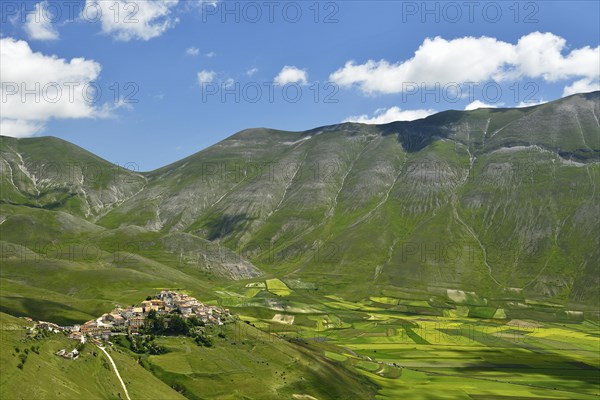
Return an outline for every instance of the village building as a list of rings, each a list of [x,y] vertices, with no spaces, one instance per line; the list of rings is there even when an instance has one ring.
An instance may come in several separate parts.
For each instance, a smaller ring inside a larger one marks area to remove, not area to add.
[[[85,343],[85,335],[81,332],[70,332],[68,336],[69,339],[77,340],[83,343]]]
[[[103,326],[98,325],[96,320],[92,320],[85,323],[81,326],[81,330],[82,334],[93,336],[96,336],[101,334],[105,329]]]
[[[105,322],[111,324],[115,327],[119,328],[120,327],[124,327],[126,324],[126,319],[121,315],[117,313],[111,313],[109,314],[108,314],[105,320]]]
[[[64,329],[60,326],[56,324],[48,322],[43,321],[39,321],[36,325],[36,329],[43,330],[47,330],[51,332],[57,333],[63,330]]]
[[[67,353],[65,349],[58,350],[55,354],[64,358],[75,360],[76,359],[79,357],[79,352],[77,349],[73,349],[72,351]]]
[[[35,329],[47,330],[57,333],[63,331],[68,332],[68,338],[85,343],[87,336],[93,341],[98,338],[108,340],[111,335],[120,334],[125,331],[131,334],[137,334],[144,325],[150,311],[166,316],[164,320],[165,329],[170,321],[169,314],[173,312],[179,312],[183,318],[189,318],[194,316],[206,324],[223,325],[221,317],[229,315],[229,310],[215,306],[207,305],[188,295],[168,290],[163,290],[153,298],[142,301],[140,305],[134,305],[124,308],[118,305],[110,312],[106,313],[95,319],[88,321],[81,325],[75,325],[63,327],[50,322],[40,321],[35,325]]]

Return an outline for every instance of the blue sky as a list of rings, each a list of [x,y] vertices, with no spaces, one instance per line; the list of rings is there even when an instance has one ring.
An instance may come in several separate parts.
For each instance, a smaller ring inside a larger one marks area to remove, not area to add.
[[[510,107],[553,100],[572,93],[598,90],[600,70],[600,1],[492,2],[428,2],[386,1],[294,2],[178,1],[48,0],[44,2],[3,1],[0,10],[2,21],[2,115],[1,134],[20,137],[52,135],[71,141],[115,163],[135,163],[141,171],[155,169],[207,147],[245,128],[266,127],[288,130],[303,130],[348,120],[371,122],[414,119],[439,111],[483,106]],[[42,92],[38,103],[30,90]]]

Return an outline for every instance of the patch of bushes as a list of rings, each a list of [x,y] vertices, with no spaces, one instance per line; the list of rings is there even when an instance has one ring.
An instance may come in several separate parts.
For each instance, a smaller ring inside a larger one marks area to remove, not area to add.
[[[187,319],[176,313],[172,313],[167,315],[158,315],[153,309],[149,313],[144,326],[143,331],[148,334],[169,335],[188,335],[193,328],[204,325],[205,324],[194,316]]]
[[[199,346],[208,347],[212,347],[213,345],[213,341],[211,336],[203,333],[197,335],[194,339],[194,340]]]
[[[22,370],[27,359],[27,354],[22,353],[18,355],[21,362],[17,365],[17,369],[18,368]]]
[[[117,336],[113,338],[114,343],[120,346],[128,349],[132,351],[137,354],[148,354],[155,355],[164,354],[168,352],[167,348],[156,343],[154,340],[155,339],[153,335],[143,336],[138,335],[134,336],[129,335],[127,336]]]

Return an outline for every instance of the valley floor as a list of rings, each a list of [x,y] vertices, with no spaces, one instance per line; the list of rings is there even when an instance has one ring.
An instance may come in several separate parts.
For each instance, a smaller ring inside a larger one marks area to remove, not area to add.
[[[223,304],[240,317],[238,322],[213,329],[214,344],[211,348],[199,346],[189,337],[156,337],[156,342],[169,350],[165,355],[140,355],[116,345],[108,349],[121,373],[131,399],[161,399],[186,397],[190,399],[347,399],[366,398],[389,399],[597,399],[600,395],[600,325],[594,321],[572,322],[536,322],[526,319],[479,319],[456,315],[440,316],[399,312],[395,309],[402,300],[391,297],[376,297],[360,302],[348,301],[335,296],[309,294],[306,290],[279,280],[269,280],[244,286],[224,288],[220,293]],[[35,342],[25,338],[26,321],[2,313],[2,373],[0,389],[2,399],[93,398],[127,398],[114,372],[95,346],[89,345],[78,360],[66,360],[54,355],[57,348],[70,346],[59,333]],[[29,351],[22,368],[18,368],[24,349],[39,345],[39,354]],[[415,301],[413,306],[425,306]]]

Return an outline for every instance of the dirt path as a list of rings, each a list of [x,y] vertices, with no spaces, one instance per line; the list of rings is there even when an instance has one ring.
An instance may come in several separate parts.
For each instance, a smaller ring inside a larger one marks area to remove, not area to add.
[[[131,400],[124,382],[121,377],[116,365],[109,353],[106,351],[104,347],[98,346],[98,348],[104,352],[104,353],[108,358],[111,363],[116,374],[121,384],[127,399],[127,400]]]

